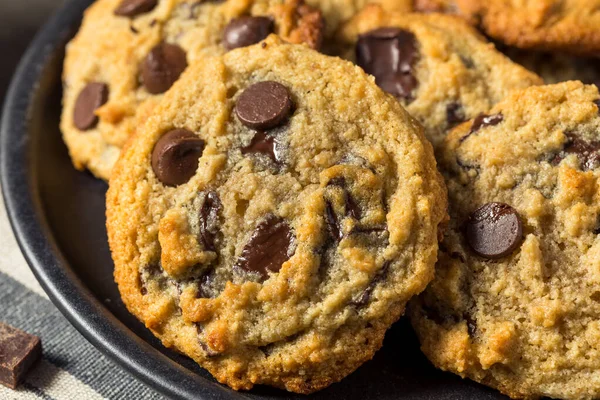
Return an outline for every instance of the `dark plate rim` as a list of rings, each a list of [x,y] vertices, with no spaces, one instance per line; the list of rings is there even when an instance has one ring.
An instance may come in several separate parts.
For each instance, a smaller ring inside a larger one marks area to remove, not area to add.
[[[192,399],[221,399],[248,398],[242,393],[236,393],[185,368],[161,353],[132,332],[112,314],[102,304],[70,269],[52,235],[51,230],[45,217],[35,177],[36,169],[30,161],[31,142],[28,133],[32,105],[48,64],[54,54],[69,38],[74,27],[80,22],[84,10],[91,4],[92,0],[69,0],[40,29],[21,60],[12,80],[4,104],[0,129],[0,181],[8,217],[19,246],[28,264],[39,282],[54,304],[78,331],[99,350],[129,372],[163,394],[173,398]]]

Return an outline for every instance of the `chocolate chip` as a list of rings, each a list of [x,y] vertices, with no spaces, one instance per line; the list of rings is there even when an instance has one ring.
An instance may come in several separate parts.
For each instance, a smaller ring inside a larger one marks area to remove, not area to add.
[[[447,104],[446,109],[446,117],[449,128],[453,127],[465,121],[466,119],[464,110],[461,104],[456,102],[452,102]]]
[[[181,74],[187,67],[186,53],[182,48],[176,45],[162,42],[153,48],[146,57],[141,66],[141,79],[148,92],[152,94],[158,94],[163,93],[169,89],[177,80]]]
[[[155,8],[159,0],[123,0],[117,8],[115,9],[114,14],[120,16],[130,17],[134,17],[141,14],[149,12]]]
[[[200,238],[205,250],[211,251],[215,251],[215,237],[218,232],[218,214],[222,207],[218,194],[213,191],[211,191],[206,194],[205,199],[200,212]]]
[[[197,295],[196,293],[197,298],[211,298],[211,290],[210,288],[214,281],[215,277],[215,270],[211,270],[204,273],[201,277],[196,279],[197,291]]]
[[[500,113],[496,114],[490,115],[481,114],[475,118],[471,127],[469,134],[470,135],[487,126],[494,126],[498,124],[503,121],[503,115]]]
[[[8,325],[0,322],[0,384],[8,387],[12,389],[16,389],[34,363],[41,357],[42,351],[40,338]]]
[[[327,225],[327,229],[330,236],[335,241],[340,241],[343,237],[343,233],[336,214],[330,201],[326,201],[325,208],[325,218]]]
[[[472,213],[466,222],[465,236],[468,243],[474,252],[482,257],[490,259],[498,259],[510,255],[521,243],[523,236],[522,224],[519,216],[516,210],[507,204],[502,203],[492,202],[484,205]]]
[[[239,97],[235,107],[235,111],[240,121],[246,126],[254,129],[265,130],[271,129],[280,125],[288,118],[292,111],[293,105],[289,91],[285,86],[277,82],[271,81],[264,81],[252,85],[245,90]]]
[[[363,308],[371,299],[372,294],[377,284],[386,278],[388,273],[391,262],[386,261],[364,291],[355,299],[351,303],[358,308]]]
[[[157,142],[153,150],[152,157],[152,166],[153,170],[160,182],[168,186],[177,186],[187,182],[196,172],[198,165],[198,161],[202,154],[205,146],[205,142],[192,132],[184,129],[175,129],[164,134]]]
[[[377,225],[368,227],[362,226],[357,226],[353,228],[351,233],[356,234],[365,234],[382,233],[387,231],[387,226],[385,225]]]
[[[569,154],[574,154],[579,158],[582,171],[597,169],[600,165],[600,142],[594,141],[589,142],[583,139],[578,135],[574,133],[566,133],[568,140],[562,152],[555,156],[550,162],[554,165],[558,165],[562,159],[563,159]]]
[[[270,213],[255,229],[249,241],[244,248],[236,264],[237,267],[249,272],[256,272],[264,279],[268,278],[269,271],[274,273],[279,271],[283,263],[291,257],[293,234],[287,222],[283,219]]]
[[[260,17],[244,16],[232,20],[225,28],[223,34],[223,45],[228,51],[236,48],[249,46],[257,43],[266,38],[269,34],[273,32],[274,24],[272,19],[267,17]]]
[[[258,131],[252,139],[249,145],[241,149],[241,153],[245,155],[249,153],[259,153],[267,155],[270,159],[276,163],[280,164],[282,161],[281,151],[277,148],[279,147],[275,137],[264,132]]]
[[[363,68],[367,73],[374,76],[377,84],[385,91],[397,97],[409,100],[413,98],[412,93],[419,83],[414,75],[414,69],[419,57],[416,38],[414,34],[402,29],[389,27],[376,29],[360,35],[356,46],[356,54],[357,64]]]
[[[336,186],[341,187],[344,191],[345,207],[346,215],[358,220],[361,218],[361,212],[360,208],[351,194],[347,189],[346,180],[342,177],[337,177],[332,179],[328,182],[327,186]]]
[[[600,114],[600,99],[596,100],[594,100],[593,103],[597,106],[599,114]]]
[[[77,97],[74,108],[73,121],[75,126],[80,130],[84,131],[94,128],[97,124],[99,119],[95,112],[95,110],[107,102],[109,92],[108,87],[105,83],[94,82],[86,85]]]
[[[464,314],[463,312],[463,319],[466,323],[468,331],[469,336],[473,337],[476,332],[477,328],[477,326],[476,322],[471,316],[469,313],[465,312]]]

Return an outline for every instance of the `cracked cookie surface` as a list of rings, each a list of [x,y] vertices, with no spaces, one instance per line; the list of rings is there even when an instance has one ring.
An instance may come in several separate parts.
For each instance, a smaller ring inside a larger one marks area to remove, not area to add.
[[[517,92],[477,119],[459,126],[448,135],[441,153],[440,166],[448,187],[450,221],[446,236],[442,243],[434,281],[409,307],[409,314],[428,358],[438,367],[498,389],[514,398],[539,398],[591,399],[600,396],[600,216],[600,117],[599,112],[600,96],[596,86],[568,81],[562,84],[534,87]]]
[[[274,32],[292,43],[305,43],[315,48],[320,45],[323,28],[321,12],[296,0],[229,0],[222,2],[187,0],[98,0],[87,10],[80,30],[67,47],[63,76],[64,93],[61,129],[73,163],[77,169],[88,169],[97,177],[107,180],[124,144],[134,134],[136,127],[146,120],[155,104],[177,79],[187,66],[208,56],[219,55],[230,49],[255,43]]]
[[[520,89],[543,82],[537,75],[512,62],[463,21],[451,16],[428,14],[407,14],[390,12],[377,5],[369,5],[342,27],[337,35],[340,46],[339,52],[345,58],[353,61],[375,76],[377,84],[397,98],[407,111],[425,126],[427,138],[437,147],[449,129],[486,111],[516,89]]]
[[[600,22],[600,0],[432,0],[414,0],[413,7],[418,11],[429,11],[455,14],[464,18],[474,25],[478,26],[489,36],[504,43],[521,48],[564,52],[573,54],[595,56],[600,50],[600,32],[597,27]]]
[[[164,344],[190,356],[222,382],[236,389],[249,389],[256,384],[266,384],[301,393],[313,392],[345,377],[370,358],[381,345],[386,329],[402,315],[407,300],[423,290],[432,277],[437,251],[438,225],[446,219],[446,193],[431,150],[419,124],[393,99],[381,91],[363,71],[349,62],[322,55],[303,46],[281,43],[274,35],[258,45],[236,50],[191,67],[154,110],[152,117],[129,145],[115,168],[107,198],[107,225],[116,278],[124,303]]]

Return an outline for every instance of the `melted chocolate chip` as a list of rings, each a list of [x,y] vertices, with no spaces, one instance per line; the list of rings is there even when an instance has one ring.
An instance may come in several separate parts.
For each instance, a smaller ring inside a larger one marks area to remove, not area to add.
[[[267,17],[260,17],[244,16],[239,18],[234,19],[225,27],[222,38],[224,47],[228,50],[231,50],[236,48],[249,46],[257,43],[266,38],[269,34],[273,32],[274,26],[273,20]]]
[[[503,121],[503,116],[500,112],[499,114],[487,115],[481,114],[475,118],[471,128],[469,132],[469,135],[474,133],[483,128],[487,126],[493,126],[498,124]]]
[[[375,288],[378,283],[385,279],[388,273],[391,262],[386,261],[367,287],[357,298],[352,301],[352,304],[359,308],[363,307],[371,300],[372,294]]]
[[[195,173],[198,167],[198,161],[202,154],[205,146],[205,142],[192,132],[184,129],[175,129],[164,134],[157,142],[153,150],[152,157],[152,168],[158,179],[162,183],[168,186],[177,186],[187,182]]]
[[[325,210],[325,217],[327,225],[327,229],[330,236],[335,242],[340,241],[343,237],[343,233],[336,214],[330,201],[326,201]]]
[[[95,110],[107,102],[109,92],[108,87],[105,83],[94,82],[86,85],[77,97],[74,108],[73,121],[74,125],[80,130],[84,131],[94,128],[97,124],[99,120],[97,115],[95,114]]]
[[[182,48],[176,45],[162,42],[153,48],[146,57],[141,66],[141,79],[148,92],[152,94],[158,94],[166,92],[177,80],[181,74],[187,67],[186,53]]]
[[[330,180],[327,184],[327,186],[336,186],[341,187],[344,191],[345,205],[346,215],[358,220],[361,218],[361,212],[360,208],[351,194],[347,189],[346,180],[342,177],[337,177]]]
[[[149,12],[155,8],[159,0],[123,0],[119,5],[114,11],[114,15],[129,17],[131,18],[141,14]]]
[[[211,298],[210,291],[210,286],[212,285],[215,278],[215,270],[211,270],[204,273],[200,278],[196,279],[197,291],[197,295],[196,293],[197,298]]]
[[[498,259],[512,254],[515,249],[519,247],[523,237],[522,222],[516,210],[507,204],[494,202],[488,203],[478,209],[471,214],[466,222],[465,236],[468,243],[474,252],[482,257],[490,259]]]
[[[223,208],[218,195],[215,191],[211,191],[206,194],[204,202],[200,211],[200,238],[205,250],[211,251],[215,251],[215,237],[219,231],[218,226],[218,213]]]
[[[287,222],[283,219],[270,213],[255,229],[249,241],[244,248],[236,264],[236,266],[246,271],[258,273],[264,279],[268,278],[269,271],[274,273],[279,271],[283,263],[291,257],[293,234]]]
[[[469,336],[473,337],[477,329],[476,321],[473,319],[469,313],[465,312],[462,319],[466,322],[467,327]]]
[[[569,154],[574,154],[579,158],[581,169],[585,171],[595,169],[600,167],[600,142],[594,141],[589,142],[583,139],[578,135],[574,133],[567,133],[566,135],[568,140],[562,152],[555,156],[551,161],[552,165],[557,165]]]
[[[409,100],[413,98],[412,93],[419,83],[414,75],[414,69],[419,57],[416,38],[414,34],[401,28],[389,28],[380,28],[360,35],[356,47],[357,64],[367,72],[375,77],[377,85],[387,92],[397,97]]]
[[[241,149],[242,154],[255,153],[259,153],[264,154],[270,158],[273,161],[279,165],[282,161],[282,157],[281,152],[278,148],[278,143],[275,137],[264,132],[258,131],[252,139],[249,145]]]
[[[291,113],[293,108],[293,103],[288,89],[283,85],[277,82],[271,81],[264,81],[252,85],[246,89],[239,97],[236,104],[235,109],[236,114],[241,122],[246,126],[255,129],[262,130],[266,130],[274,128],[285,122]]]
[[[446,109],[446,117],[449,128],[453,127],[465,121],[466,118],[464,110],[461,104],[456,102],[452,102],[447,104]]]

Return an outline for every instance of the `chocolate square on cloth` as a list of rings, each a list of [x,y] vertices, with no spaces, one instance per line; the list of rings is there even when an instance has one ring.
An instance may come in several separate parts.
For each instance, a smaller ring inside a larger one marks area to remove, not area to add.
[[[0,383],[12,389],[16,389],[19,383],[34,363],[40,358],[42,351],[41,342],[40,338],[0,322]]]

